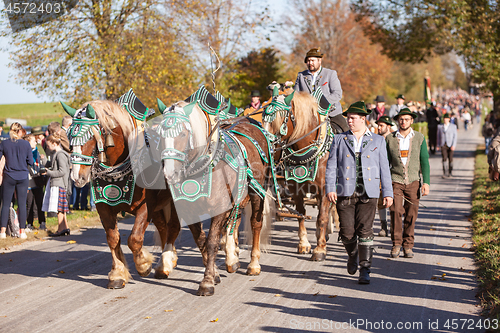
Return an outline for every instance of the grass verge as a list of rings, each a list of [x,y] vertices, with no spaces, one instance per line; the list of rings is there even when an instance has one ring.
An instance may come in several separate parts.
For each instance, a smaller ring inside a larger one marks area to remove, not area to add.
[[[498,200],[500,193],[500,182],[494,182],[489,179],[488,174],[488,169],[487,158],[484,152],[484,145],[478,147],[476,152],[475,167],[475,175],[472,193],[472,199],[473,239],[475,250],[475,255],[478,265],[477,275],[480,283],[480,291],[479,296],[483,309],[484,314],[492,319],[497,319],[500,323],[500,239],[499,235],[500,229],[500,200]]]
[[[58,225],[57,217],[46,219],[47,231],[39,230],[37,221],[35,221],[35,229],[33,232],[27,233],[28,238],[24,239],[14,238],[9,236],[5,239],[0,239],[0,250],[9,250],[10,247],[21,244],[27,241],[43,241],[48,237],[50,233],[57,231]],[[100,218],[97,212],[73,210],[73,214],[67,215],[68,223],[70,230],[75,231],[81,228],[88,227],[101,226]]]

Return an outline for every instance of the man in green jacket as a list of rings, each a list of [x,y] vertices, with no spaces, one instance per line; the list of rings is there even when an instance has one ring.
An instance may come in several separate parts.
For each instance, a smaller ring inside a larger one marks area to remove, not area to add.
[[[414,131],[411,126],[418,115],[407,108],[403,108],[394,118],[398,124],[398,131],[389,134],[386,138],[388,156],[391,167],[391,175],[393,184],[394,196],[394,203],[391,207],[391,237],[393,244],[391,252],[391,257],[395,258],[399,257],[402,245],[405,258],[413,258],[414,255],[412,249],[414,245],[414,229],[418,214],[420,194],[424,196],[429,194],[430,175],[429,156],[425,137],[421,133]],[[423,185],[421,186],[420,172],[422,173]],[[402,219],[404,213],[404,224]]]

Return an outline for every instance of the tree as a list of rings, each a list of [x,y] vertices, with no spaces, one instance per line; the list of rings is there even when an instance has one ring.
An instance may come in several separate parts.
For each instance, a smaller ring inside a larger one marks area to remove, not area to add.
[[[443,1],[425,0],[394,0],[388,1],[356,0],[352,7],[358,14],[358,20],[364,23],[365,32],[369,35],[372,41],[379,43],[383,48],[383,52],[393,59],[412,62],[418,62],[426,60],[432,51],[442,54],[453,49],[460,55],[464,57],[466,65],[470,69],[472,78],[485,84],[492,92],[494,96],[494,111],[500,112],[500,9],[498,0],[447,0]]]
[[[141,93],[137,94],[151,107],[157,93],[163,98],[166,93],[171,98],[175,95],[186,96],[186,87],[192,84],[189,73],[189,59],[183,54],[175,41],[175,33],[169,25],[160,21],[159,4],[156,0],[124,0],[120,1],[100,0],[82,0],[71,12],[57,20],[17,33],[9,32],[4,24],[1,36],[10,38],[11,43],[7,49],[11,54],[12,66],[17,72],[15,80],[34,92],[56,98],[78,102],[100,98],[115,99],[132,87]]]
[[[377,45],[373,45],[365,35],[361,25],[355,21],[355,15],[350,11],[347,1],[341,0],[316,0],[308,2],[294,0],[293,4],[300,16],[300,21],[295,16],[293,20],[298,27],[294,42],[292,61],[303,70],[304,56],[311,47],[321,47],[321,51],[325,54],[322,62],[325,67],[335,69],[341,82],[344,93],[342,101],[347,105],[361,99],[368,100],[381,92],[387,79],[390,75],[391,60],[380,53],[381,48]]]
[[[280,58],[277,55],[277,51],[271,48],[262,48],[264,49],[250,51],[247,55],[241,58],[231,66],[231,70],[227,70],[225,76],[223,76],[217,86],[222,94],[231,98],[232,103],[240,107],[248,104],[251,91],[258,89],[265,100],[271,96],[267,91],[267,87],[272,81],[283,82],[282,76],[280,72],[282,65]]]

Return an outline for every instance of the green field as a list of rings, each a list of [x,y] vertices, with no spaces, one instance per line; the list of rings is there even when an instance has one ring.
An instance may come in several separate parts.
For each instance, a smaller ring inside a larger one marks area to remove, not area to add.
[[[38,126],[47,125],[53,121],[57,121],[61,122],[62,117],[65,115],[64,111],[58,102],[52,102],[48,103],[17,104],[8,104],[0,105],[0,121],[5,121],[6,118],[25,119],[28,126]]]

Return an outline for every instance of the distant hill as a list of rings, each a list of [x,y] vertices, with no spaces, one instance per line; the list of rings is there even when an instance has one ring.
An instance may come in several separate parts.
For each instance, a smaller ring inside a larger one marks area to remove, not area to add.
[[[20,104],[8,104],[0,105],[0,120],[4,122],[6,118],[27,119],[27,126],[35,126],[48,125],[50,122],[55,121],[61,122],[62,117],[66,114],[58,102],[52,102],[50,103],[42,103]]]

